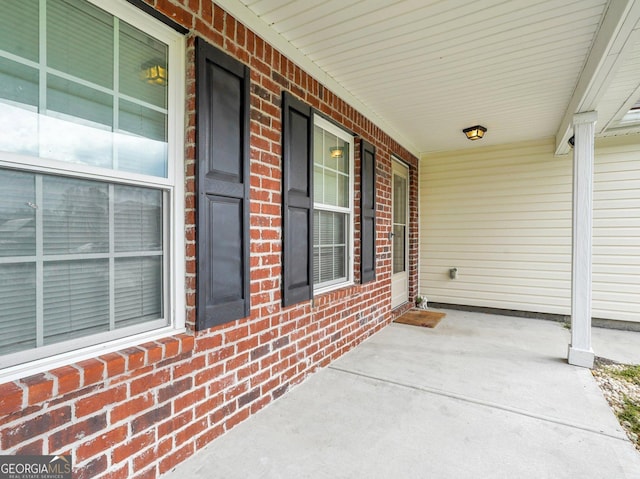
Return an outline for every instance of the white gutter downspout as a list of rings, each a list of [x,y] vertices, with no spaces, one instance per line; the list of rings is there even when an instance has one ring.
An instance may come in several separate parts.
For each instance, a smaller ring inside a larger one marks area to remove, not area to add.
[[[592,283],[592,239],[593,205],[594,154],[595,124],[597,120],[597,111],[576,113],[573,117],[574,142],[573,159],[573,220],[572,243],[572,287],[571,310],[571,342],[568,353],[568,364],[589,368],[593,368],[594,354],[591,343]]]

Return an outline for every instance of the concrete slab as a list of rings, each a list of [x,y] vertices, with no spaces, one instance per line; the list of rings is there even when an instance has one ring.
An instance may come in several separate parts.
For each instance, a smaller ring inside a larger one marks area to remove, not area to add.
[[[628,364],[640,364],[640,332],[617,330],[601,328],[592,328],[592,342],[594,351],[597,356]]]
[[[632,447],[608,407],[588,370],[567,365],[565,357],[569,334],[558,323],[447,310],[447,316],[435,330],[393,324],[299,386],[272,405],[240,425],[163,477],[171,479],[223,477],[228,478],[515,478],[640,478],[640,455]]]

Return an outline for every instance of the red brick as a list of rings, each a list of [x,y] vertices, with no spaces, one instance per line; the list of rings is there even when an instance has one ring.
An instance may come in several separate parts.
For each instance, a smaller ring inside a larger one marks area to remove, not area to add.
[[[84,386],[104,381],[104,376],[105,364],[100,361],[96,359],[89,359],[76,364],[81,369],[83,377],[82,385]]]
[[[171,416],[168,421],[166,421],[158,425],[158,437],[161,437],[173,434],[176,431],[184,427],[188,424],[193,421],[194,417],[193,414],[193,410],[186,410],[179,414]]]
[[[104,479],[127,479],[131,476],[129,471],[129,467],[128,463],[124,463],[121,467],[108,473],[101,478]]]
[[[74,467],[73,472],[73,479],[92,479],[96,477],[106,470],[108,466],[107,458],[104,455],[97,458],[85,465],[81,467]]]
[[[170,382],[170,373],[167,369],[142,376],[132,381],[130,385],[130,392],[132,397],[166,383]]]
[[[241,410],[226,420],[224,424],[226,432],[235,426],[249,417],[250,412],[248,408]]]
[[[190,28],[192,24],[193,15],[184,9],[172,3],[168,0],[156,0],[156,8],[161,12],[168,16],[183,26]]]
[[[91,457],[110,449],[115,445],[125,440],[127,436],[128,425],[122,425],[103,434],[89,441],[82,443],[77,449],[74,459],[76,463],[80,463]]]
[[[178,337],[180,344],[180,350],[181,354],[185,354],[193,351],[195,346],[195,339],[193,335],[182,334]]]
[[[32,405],[40,403],[49,399],[53,396],[53,391],[54,381],[43,374],[39,374],[25,378],[21,381],[27,388],[27,401],[28,405]]]
[[[123,350],[122,353],[127,361],[127,370],[130,371],[140,368],[145,365],[145,350],[135,347],[134,347]]]
[[[181,394],[182,393],[189,390],[193,385],[193,377],[187,377],[178,381],[173,381],[168,385],[158,390],[158,401],[161,403]]]
[[[200,436],[196,440],[196,449],[199,450],[224,433],[223,425],[219,425],[214,427],[210,427]]]
[[[119,403],[125,400],[127,396],[126,386],[122,384],[79,400],[75,404],[75,414],[78,418],[89,415],[102,409],[107,406]]]
[[[146,467],[157,459],[157,452],[152,448],[148,448],[140,454],[133,458],[133,471],[139,471],[145,469]]]
[[[180,449],[171,454],[161,461],[160,460],[159,469],[160,474],[163,474],[170,470],[178,464],[182,462],[193,454],[195,451],[194,443],[188,443]]]
[[[206,418],[203,418],[199,420],[180,431],[176,432],[175,437],[175,446],[177,447],[190,440],[191,440],[206,429],[208,425],[208,422]]]
[[[136,418],[131,421],[131,429],[134,434],[138,433],[171,416],[171,407],[170,403],[154,409]]]
[[[226,342],[235,342],[247,336],[249,331],[248,326],[244,325],[231,330],[226,332],[225,337]]]
[[[31,443],[23,446],[13,452],[12,451],[12,455],[42,455],[44,450],[44,442],[41,438]]]
[[[174,413],[179,412],[186,408],[198,403],[204,399],[206,395],[206,390],[204,387],[200,387],[200,388],[193,390],[187,394],[175,399],[173,405],[174,403]]]
[[[203,368],[200,372],[196,374],[195,379],[195,387],[211,381],[223,374],[224,370],[224,367],[221,363],[216,365],[210,366]]]
[[[110,422],[113,424],[125,419],[136,416],[137,414],[154,406],[155,403],[151,392],[132,399],[124,403],[118,405],[113,408],[110,413]]]
[[[13,447],[34,437],[38,436],[63,425],[70,422],[72,417],[70,406],[65,406],[28,420],[14,427],[5,429],[2,433],[2,446],[4,450]]]
[[[112,451],[112,459],[113,463],[117,463],[129,459],[145,448],[153,444],[155,440],[155,431],[148,431],[143,434],[135,437],[126,443],[116,447]]]
[[[180,342],[173,338],[164,338],[156,341],[164,346],[164,355],[165,359],[168,358],[173,357],[178,355],[180,351]],[[191,262],[195,267],[195,262],[191,261]]]
[[[66,428],[49,436],[49,449],[50,453],[54,453],[83,437],[88,436],[106,428],[107,427],[106,414],[91,417],[83,421],[70,423]]]
[[[70,392],[79,388],[80,384],[80,371],[72,366],[65,366],[55,369],[50,372],[51,375],[57,378],[57,395],[62,396]]]
[[[14,383],[6,383],[0,385],[0,415],[2,416],[11,414],[19,411],[22,409],[23,399],[23,389]]]
[[[131,478],[132,479],[157,479],[158,474],[157,474],[155,466],[154,466],[144,471],[139,473],[135,473]]]
[[[109,353],[98,358],[103,361],[106,365],[107,377],[112,378],[116,376],[125,372],[126,364],[125,359],[122,355],[115,353]]]
[[[205,367],[206,361],[206,355],[202,355],[194,358],[186,362],[176,365],[173,372],[173,376],[174,380],[178,378],[186,375],[195,373],[201,370]]]
[[[216,394],[208,399],[204,402],[196,405],[195,410],[195,417],[201,417],[209,414],[221,405],[223,401],[223,394]]]

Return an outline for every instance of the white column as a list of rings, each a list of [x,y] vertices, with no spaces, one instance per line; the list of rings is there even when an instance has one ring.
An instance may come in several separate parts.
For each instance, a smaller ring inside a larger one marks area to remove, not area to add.
[[[592,217],[594,162],[594,135],[597,112],[576,113],[573,118],[574,137],[573,164],[573,218],[572,263],[571,338],[568,355],[568,362],[573,365],[592,368],[594,361],[594,354],[591,343],[592,259]]]

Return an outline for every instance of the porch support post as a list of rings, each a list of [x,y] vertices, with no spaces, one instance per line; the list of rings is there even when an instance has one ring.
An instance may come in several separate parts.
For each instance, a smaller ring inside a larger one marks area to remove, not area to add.
[[[592,259],[592,215],[594,164],[594,137],[597,112],[591,111],[573,115],[574,138],[575,142],[573,153],[573,216],[572,249],[572,287],[571,310],[571,342],[568,353],[568,362],[573,365],[592,368],[594,361],[594,354],[591,343]]]

